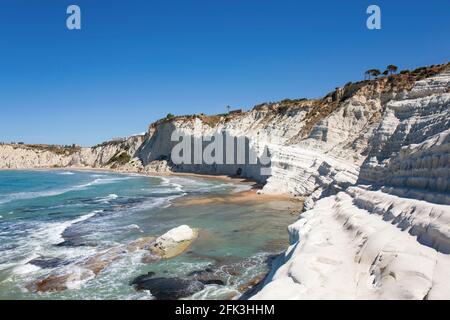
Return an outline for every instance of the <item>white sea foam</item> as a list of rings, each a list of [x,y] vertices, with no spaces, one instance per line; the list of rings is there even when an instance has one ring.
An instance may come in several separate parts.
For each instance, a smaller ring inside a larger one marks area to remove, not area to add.
[[[190,297],[190,299],[197,300],[223,299],[223,297],[227,297],[232,295],[232,294],[236,295],[236,296],[240,294],[240,292],[232,287],[226,286],[211,285],[207,285],[204,289],[196,293]]]
[[[102,210],[96,210],[81,216],[72,220],[61,222],[48,223],[44,224],[45,225],[32,233],[31,238],[42,242],[52,244],[56,244],[64,241],[62,235],[65,230],[69,227],[75,224],[86,220],[91,218]]]
[[[96,201],[96,202],[103,203],[107,204],[108,203],[113,200],[117,199],[118,197],[118,195],[114,194],[109,194],[108,196],[99,198]]]
[[[72,266],[70,267],[71,275],[70,280],[65,283],[68,289],[79,289],[83,286],[82,285],[91,280],[95,278],[95,273],[90,270],[80,267],[76,266]]]
[[[140,232],[145,232],[136,224],[133,224],[126,226],[122,229],[137,230]]]
[[[183,191],[181,187],[180,188],[174,187],[176,188],[167,187],[167,188],[149,189],[142,189],[142,191],[146,191],[151,193],[154,194],[180,194],[180,192],[184,192]]]
[[[249,185],[241,184],[243,185],[236,185],[233,191],[233,193],[235,193],[251,190],[253,186]]]
[[[5,195],[0,198],[0,204],[4,204],[12,201],[21,200],[26,200],[44,197],[48,197],[60,195],[73,191],[77,190],[81,190],[95,185],[102,185],[106,184],[115,183],[119,181],[126,180],[130,179],[130,177],[118,177],[116,178],[98,178],[94,180],[87,183],[75,186],[58,189],[41,191],[25,192],[21,192],[9,194]]]
[[[114,183],[116,182],[130,179],[130,177],[120,177],[115,178],[98,178],[92,181],[82,185],[77,186],[74,188],[81,189],[86,188],[95,185],[100,185]]]
[[[178,178],[173,178],[159,177],[162,181],[161,185],[163,186],[167,186],[171,187],[169,189],[163,188],[159,188],[155,190],[152,190],[152,193],[158,194],[161,193],[182,193],[181,196],[187,195],[186,194],[184,188],[184,187],[181,183],[183,182],[181,181],[177,181]],[[189,181],[191,180],[186,179],[182,181]]]
[[[60,172],[57,174],[62,175],[74,175],[75,173],[68,171],[62,171],[64,172]]]
[[[18,200],[25,200],[43,197],[47,197],[59,195],[63,194],[72,190],[73,189],[69,189],[65,188],[67,189],[50,190],[46,191],[26,192],[21,192],[4,195],[0,201],[0,204],[4,204],[10,202]]]
[[[17,266],[13,269],[13,273],[17,275],[24,275],[26,274],[35,272],[41,269],[40,267],[30,264],[22,264]]]
[[[17,264],[15,263],[2,263],[4,264],[0,264],[0,271],[2,271],[9,268],[13,267]]]
[[[31,254],[22,259],[16,263],[12,263],[3,265],[0,269],[0,270],[5,266],[7,267],[5,268],[11,267],[15,266],[13,270],[13,273],[17,275],[23,275],[29,273],[34,272],[40,269],[40,267],[29,264],[27,263],[30,261],[39,257],[39,256],[36,252],[32,252]]]
[[[170,205],[169,201],[178,197],[179,196],[168,196],[170,197],[158,198],[152,198],[141,203],[135,206],[128,210],[134,211],[138,211],[145,210],[157,207],[165,207],[170,206]]]
[[[67,228],[77,223],[87,220],[91,218],[102,210],[96,210],[89,213],[68,221],[42,224],[38,229],[32,232],[30,236],[23,240],[24,244],[20,247],[33,254],[31,254],[17,262],[6,265],[0,265],[0,270],[14,266],[13,273],[17,275],[22,275],[34,272],[40,269],[39,267],[29,264],[30,261],[40,256],[54,256],[56,252],[58,255],[62,254],[67,258],[73,258],[82,257],[95,252],[95,249],[82,247],[69,248],[59,248],[52,245],[54,245],[64,241],[62,234]],[[19,254],[17,251],[15,254]]]

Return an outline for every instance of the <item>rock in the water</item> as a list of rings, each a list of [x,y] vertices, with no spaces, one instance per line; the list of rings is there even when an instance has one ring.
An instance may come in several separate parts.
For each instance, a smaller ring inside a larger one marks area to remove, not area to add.
[[[148,264],[161,260],[161,256],[158,255],[151,252],[146,252],[142,257],[142,262]]]
[[[215,279],[205,280],[200,279],[197,281],[199,281],[205,285],[223,285],[225,284],[224,281],[223,281],[219,279]]]
[[[114,261],[127,252],[123,247],[116,247],[108,250],[104,252],[98,254],[88,259],[80,265],[84,268],[88,269],[92,271],[97,275]]]
[[[212,268],[208,267],[203,270],[196,270],[191,272],[186,275],[189,276],[197,276],[207,273],[212,273],[215,271]]]
[[[161,236],[156,239],[148,248],[150,252],[165,259],[171,258],[176,256],[180,254],[186,250],[198,236],[198,230],[192,229],[186,225],[182,225],[170,230]]]
[[[27,285],[27,289],[33,292],[55,292],[78,287],[81,284],[96,277],[99,273],[122,255],[126,253],[126,251],[122,246],[118,246],[97,254],[89,258],[84,261],[68,267],[61,267],[55,270],[48,275],[40,278],[37,280]],[[37,258],[29,262],[36,265],[38,265],[34,263],[44,264],[48,261]],[[50,263],[56,263],[59,261],[55,260]]]
[[[68,239],[70,240],[65,240],[57,244],[55,244],[55,246],[60,247],[79,247],[88,245],[82,240],[84,239]]]
[[[199,281],[176,278],[154,278],[150,276],[146,275],[135,278],[131,284],[134,285],[137,290],[149,290],[154,297],[159,300],[175,300],[181,298],[190,296],[195,293],[202,290],[204,288],[204,284]]]
[[[226,281],[226,278],[220,279],[221,276],[223,276],[223,273],[218,271],[217,269],[213,270],[215,269],[208,267],[203,270],[198,270],[190,272],[187,276],[192,277],[196,280],[201,282],[206,285],[224,285]]]
[[[148,272],[147,274],[143,275],[141,275],[135,278],[130,284],[130,285],[134,285],[140,283],[141,283],[154,277],[155,273],[156,272]]]
[[[145,249],[153,244],[155,237],[148,236],[150,237],[144,237],[136,240],[132,242],[127,246],[127,250],[130,252],[134,252],[136,251]]]
[[[62,291],[68,289],[72,289],[77,288],[83,283],[95,277],[94,272],[90,270],[74,266],[69,270],[62,272],[55,272],[45,277],[39,279],[31,284],[27,285],[27,289],[32,292],[55,292]]]
[[[52,269],[57,267],[69,263],[60,258],[52,257],[39,257],[29,261],[28,263],[32,265],[37,266],[44,269]]]

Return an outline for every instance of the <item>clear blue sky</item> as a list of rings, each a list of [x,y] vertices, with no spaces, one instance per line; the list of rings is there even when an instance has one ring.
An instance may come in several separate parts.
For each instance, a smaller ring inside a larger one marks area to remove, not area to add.
[[[226,105],[247,109],[260,102],[302,97],[318,97],[349,81],[359,80],[368,68],[383,68],[392,62],[402,69],[450,61],[450,1],[440,0],[416,1],[351,0],[347,1],[219,0],[140,1],[48,0],[33,1],[19,0],[0,0],[0,141],[16,141],[91,145],[113,137],[128,135],[145,131],[151,122],[168,114],[223,113]],[[366,7],[376,3],[382,8],[382,30],[372,32],[366,28]],[[66,9],[69,4],[78,4],[82,11],[82,31],[69,31],[66,27]]]

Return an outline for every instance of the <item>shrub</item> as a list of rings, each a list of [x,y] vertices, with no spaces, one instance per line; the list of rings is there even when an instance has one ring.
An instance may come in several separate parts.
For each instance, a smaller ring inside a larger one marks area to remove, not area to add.
[[[130,161],[131,160],[131,156],[127,153],[124,150],[122,153],[118,152],[108,161],[108,165],[113,163],[117,165],[124,165]]]
[[[281,105],[283,106],[278,107],[278,110],[277,108],[278,113],[283,114],[283,115],[286,114],[289,108],[289,106],[285,105]]]

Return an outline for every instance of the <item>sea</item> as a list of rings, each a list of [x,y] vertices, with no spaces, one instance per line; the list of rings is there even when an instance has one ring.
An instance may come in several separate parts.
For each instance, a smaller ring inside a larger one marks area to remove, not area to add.
[[[0,171],[0,299],[155,299],[150,290],[136,290],[132,283],[136,277],[150,273],[156,277],[191,279],[202,273],[217,280],[185,299],[232,299],[240,296],[266,274],[276,257],[286,249],[288,242],[287,226],[295,220],[286,203],[251,199],[247,201],[216,201],[205,202],[185,201],[199,198],[226,199],[231,195],[248,190],[251,185],[231,182],[221,179],[186,176],[148,176],[129,174],[120,174],[102,171],[48,170],[29,171],[23,170]],[[36,282],[53,274],[76,274],[85,261],[113,248],[122,248],[141,238],[161,235],[171,229],[184,224],[199,230],[199,236],[185,252],[174,258],[150,262],[142,260],[145,249],[132,252],[123,252],[112,260],[106,262],[102,271],[92,277],[74,277],[66,289],[47,292],[37,292],[31,289]]]

